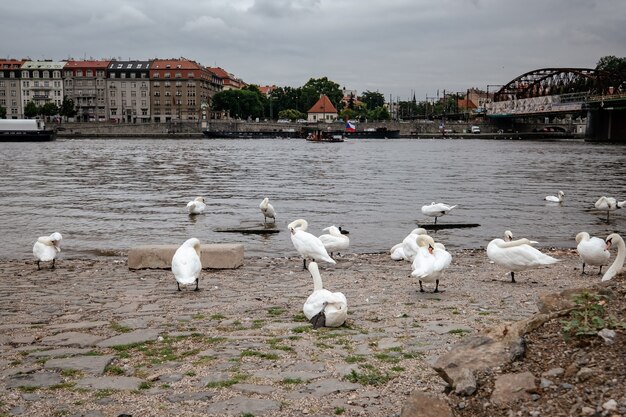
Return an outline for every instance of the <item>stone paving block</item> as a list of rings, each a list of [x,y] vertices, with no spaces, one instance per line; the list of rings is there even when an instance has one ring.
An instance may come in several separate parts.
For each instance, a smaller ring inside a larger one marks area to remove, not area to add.
[[[102,341],[97,344],[97,346],[102,347],[107,347],[120,346],[138,343],[142,343],[156,340],[160,333],[160,331],[156,329],[140,329],[132,332],[126,333],[116,336],[110,338]]]
[[[51,359],[46,362],[44,366],[45,369],[74,370],[82,371],[94,375],[102,375],[104,372],[106,367],[115,357],[111,355],[107,355],[105,356],[82,356],[67,358]]]
[[[77,381],[76,386],[80,388],[90,388],[100,390],[134,390],[138,389],[142,381],[141,378],[120,376],[108,376],[104,377],[88,377]]]
[[[128,253],[128,269],[170,269],[172,258],[179,245],[145,245],[136,247],[130,249]],[[244,257],[244,248],[243,244],[203,244],[201,247],[201,261],[203,269],[234,269],[243,265]]]

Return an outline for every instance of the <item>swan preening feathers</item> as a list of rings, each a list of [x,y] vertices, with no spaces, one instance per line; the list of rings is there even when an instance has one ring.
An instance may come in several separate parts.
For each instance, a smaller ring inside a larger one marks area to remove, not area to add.
[[[427,231],[423,228],[415,228],[404,238],[402,242],[393,246],[390,250],[391,259],[396,260],[404,260],[413,261],[418,250],[418,246],[416,240],[419,235],[426,235]]]
[[[610,212],[626,206],[626,201],[618,202],[615,198],[611,197],[601,196],[595,203],[594,205],[597,210],[607,211],[607,223],[609,220]]]
[[[546,195],[545,200],[551,202],[562,203],[564,200],[565,193],[563,191],[559,190],[557,196],[551,196],[553,195],[547,196]]]
[[[605,240],[607,250],[611,248],[614,243],[618,246],[618,252],[616,258],[610,267],[605,273],[602,278],[602,281],[607,281],[612,279],[621,269],[624,265],[626,258],[626,246],[624,241],[622,237],[617,233],[613,233],[608,236]]]
[[[329,232],[326,234],[320,235],[319,238],[322,243],[327,251],[332,256],[334,252],[337,252],[347,250],[349,246],[349,237],[341,232],[341,227],[333,226],[325,227],[323,230]]]
[[[303,312],[308,320],[313,324],[314,328],[325,327],[339,327],[344,323],[347,317],[348,309],[346,297],[342,292],[332,292],[323,288],[323,284],[317,263],[313,261],[308,264],[308,269],[314,281],[314,289],[307,299],[303,306]]]
[[[430,283],[435,282],[436,284],[434,291],[435,293],[439,292],[438,286],[443,271],[451,264],[452,256],[445,250],[445,246],[440,243],[435,243],[431,236],[424,234],[419,234],[416,239],[418,250],[412,263],[412,271],[411,276],[419,279],[420,292],[424,292],[422,282]]]
[[[268,222],[267,221],[267,217],[273,219],[274,224],[275,222],[276,216],[276,212],[273,206],[269,202],[269,198],[265,197],[260,204],[259,207],[261,211],[264,216],[264,223]]]
[[[199,275],[202,269],[201,261],[200,242],[197,238],[190,238],[181,245],[176,251],[172,259],[172,266],[171,268],[177,282],[178,291],[180,291],[180,284],[187,285],[196,284],[195,291],[198,291],[199,279]]]
[[[522,239],[506,241],[502,239],[498,238],[492,240],[487,247],[487,256],[497,264],[506,268],[511,272],[511,281],[515,283],[514,272],[522,271],[533,268],[558,262],[558,260],[550,256],[544,254],[530,245],[537,242],[526,239]],[[512,235],[508,230],[505,234],[507,239]]]
[[[582,274],[585,274],[585,265],[599,266],[600,268],[599,275],[602,271],[602,266],[608,265],[610,254],[606,247],[607,246],[604,240],[597,237],[590,237],[589,233],[585,232],[581,232],[577,234],[575,239],[577,243],[577,251],[582,261]]]
[[[49,236],[43,236],[38,238],[33,247],[33,254],[37,260],[37,266],[40,270],[40,262],[45,262],[52,261],[51,268],[55,268],[55,260],[57,256],[61,251],[60,244],[63,236],[58,232],[54,232]]]
[[[205,201],[203,197],[196,197],[195,199],[187,203],[187,209],[190,215],[200,214],[204,212],[206,208],[206,206]]]
[[[435,217],[435,225],[437,221],[437,218],[444,215],[449,213],[453,208],[457,207],[457,205],[451,206],[441,203],[437,203],[433,202],[429,205],[425,205],[421,207],[421,210],[424,215],[431,217]]]
[[[308,222],[302,218],[289,223],[288,227],[293,245],[298,252],[303,258],[303,268],[306,269],[306,260],[309,259],[317,261],[324,261],[333,264],[337,264],[329,255],[322,241],[317,237],[306,231],[308,227]]]

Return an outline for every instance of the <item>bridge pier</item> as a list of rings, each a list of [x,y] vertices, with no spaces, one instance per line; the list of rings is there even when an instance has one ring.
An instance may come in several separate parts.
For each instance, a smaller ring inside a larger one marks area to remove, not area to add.
[[[603,107],[601,102],[600,106],[588,109],[587,125],[586,134],[586,139],[593,141],[601,141],[626,143],[626,107],[620,106]]]

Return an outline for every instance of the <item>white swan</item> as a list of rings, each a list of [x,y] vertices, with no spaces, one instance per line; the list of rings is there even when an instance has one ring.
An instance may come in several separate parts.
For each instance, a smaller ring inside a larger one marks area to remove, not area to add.
[[[177,282],[178,291],[181,291],[180,284],[189,285],[195,283],[196,284],[195,291],[198,291],[199,279],[199,275],[202,269],[201,258],[200,241],[196,238],[190,238],[181,245],[176,251],[172,259],[172,266],[171,268]]]
[[[33,247],[33,254],[37,260],[38,271],[40,268],[40,262],[45,262],[52,261],[51,269],[55,269],[55,259],[61,251],[60,244],[63,236],[58,232],[54,232],[49,236],[43,236],[38,238]]]
[[[626,201],[618,202],[615,198],[611,197],[601,196],[595,203],[594,205],[597,210],[607,211],[607,223],[609,220],[610,211],[614,211],[625,206],[626,206]]]
[[[196,197],[195,199],[187,203],[187,207],[189,214],[200,214],[204,212],[206,208],[206,206],[205,201],[203,197]]]
[[[426,235],[427,231],[423,228],[415,228],[404,238],[402,242],[393,246],[390,250],[391,260],[406,260],[413,261],[418,249],[419,249],[416,242],[416,238],[420,235]]]
[[[259,207],[264,216],[264,223],[266,223],[267,219],[268,218],[274,219],[272,220],[275,224],[276,212],[273,206],[269,202],[269,198],[265,197],[261,202]]]
[[[487,247],[487,256],[497,264],[506,268],[511,272],[511,280],[515,283],[514,272],[515,272],[550,264],[557,262],[559,260],[542,253],[530,245],[533,243],[538,243],[524,238],[513,241],[505,241],[499,238],[491,241]]]
[[[322,260],[333,264],[337,264],[329,255],[321,240],[317,237],[307,232],[308,222],[302,218],[289,223],[288,227],[293,245],[298,252],[303,258],[303,268],[306,269],[306,260],[307,258],[318,261]]]
[[[424,292],[422,282],[430,283],[435,282],[436,284],[434,291],[435,293],[439,292],[438,287],[442,272],[451,265],[452,258],[451,254],[445,250],[445,246],[440,243],[435,243],[431,236],[425,235],[421,235],[417,237],[417,242],[420,248],[412,264],[412,271],[411,276],[418,278],[420,287],[420,292]]]
[[[429,205],[425,205],[421,207],[422,213],[430,217],[435,217],[435,225],[437,221],[437,218],[446,214],[458,205],[451,206],[441,203],[437,203],[433,202]]]
[[[618,248],[618,253],[616,258],[608,270],[607,270],[602,278],[602,281],[607,281],[612,279],[620,270],[624,265],[626,258],[626,246],[622,237],[616,233],[612,233],[605,239],[607,251],[616,241]]]
[[[577,251],[583,263],[582,266],[582,274],[585,274],[585,266],[586,264],[600,267],[599,275],[601,274],[602,266],[609,264],[610,252],[607,250],[605,241],[597,237],[590,237],[589,233],[585,232],[581,232],[576,235]]]
[[[307,299],[303,306],[303,312],[309,321],[313,324],[314,328],[323,327],[338,327],[345,323],[348,312],[347,300],[344,294],[340,292],[333,293],[328,290],[324,289],[322,281],[317,263],[313,261],[309,263],[308,269],[314,281],[314,289]]]
[[[545,200],[551,202],[562,203],[564,200],[565,193],[563,191],[559,190],[557,196],[551,196],[553,195],[547,196],[546,195]]]
[[[328,231],[328,234],[324,234],[319,236],[319,238],[323,244],[327,251],[332,257],[333,252],[337,252],[347,250],[349,246],[349,237],[341,233],[341,228],[333,225],[322,230]]]

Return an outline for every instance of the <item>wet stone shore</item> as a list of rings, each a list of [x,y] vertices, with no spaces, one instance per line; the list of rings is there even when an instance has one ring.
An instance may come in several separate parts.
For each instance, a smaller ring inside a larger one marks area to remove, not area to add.
[[[549,250],[549,254],[562,260],[556,265],[516,274],[517,283],[511,283],[505,271],[488,260],[483,249],[453,252],[453,262],[439,285],[441,293],[432,293],[434,285],[425,284],[426,293],[420,293],[418,281],[410,277],[410,263],[392,261],[387,254],[348,254],[337,257],[337,265],[319,264],[326,289],[344,292],[349,304],[348,322],[340,328],[314,330],[302,314],[302,306],[314,285],[300,258],[246,258],[243,267],[233,270],[203,270],[198,293],[189,287],[178,293],[171,270],[128,270],[125,257],[96,260],[57,260],[56,268],[38,270],[33,260],[0,261],[0,415],[47,416],[116,416],[123,413],[135,416],[333,416],[398,416],[405,400],[415,390],[441,394],[445,384],[430,367],[433,360],[467,335],[503,322],[521,320],[537,311],[536,302],[539,294],[586,285],[601,278],[595,275],[581,276],[579,259],[573,250]]]

